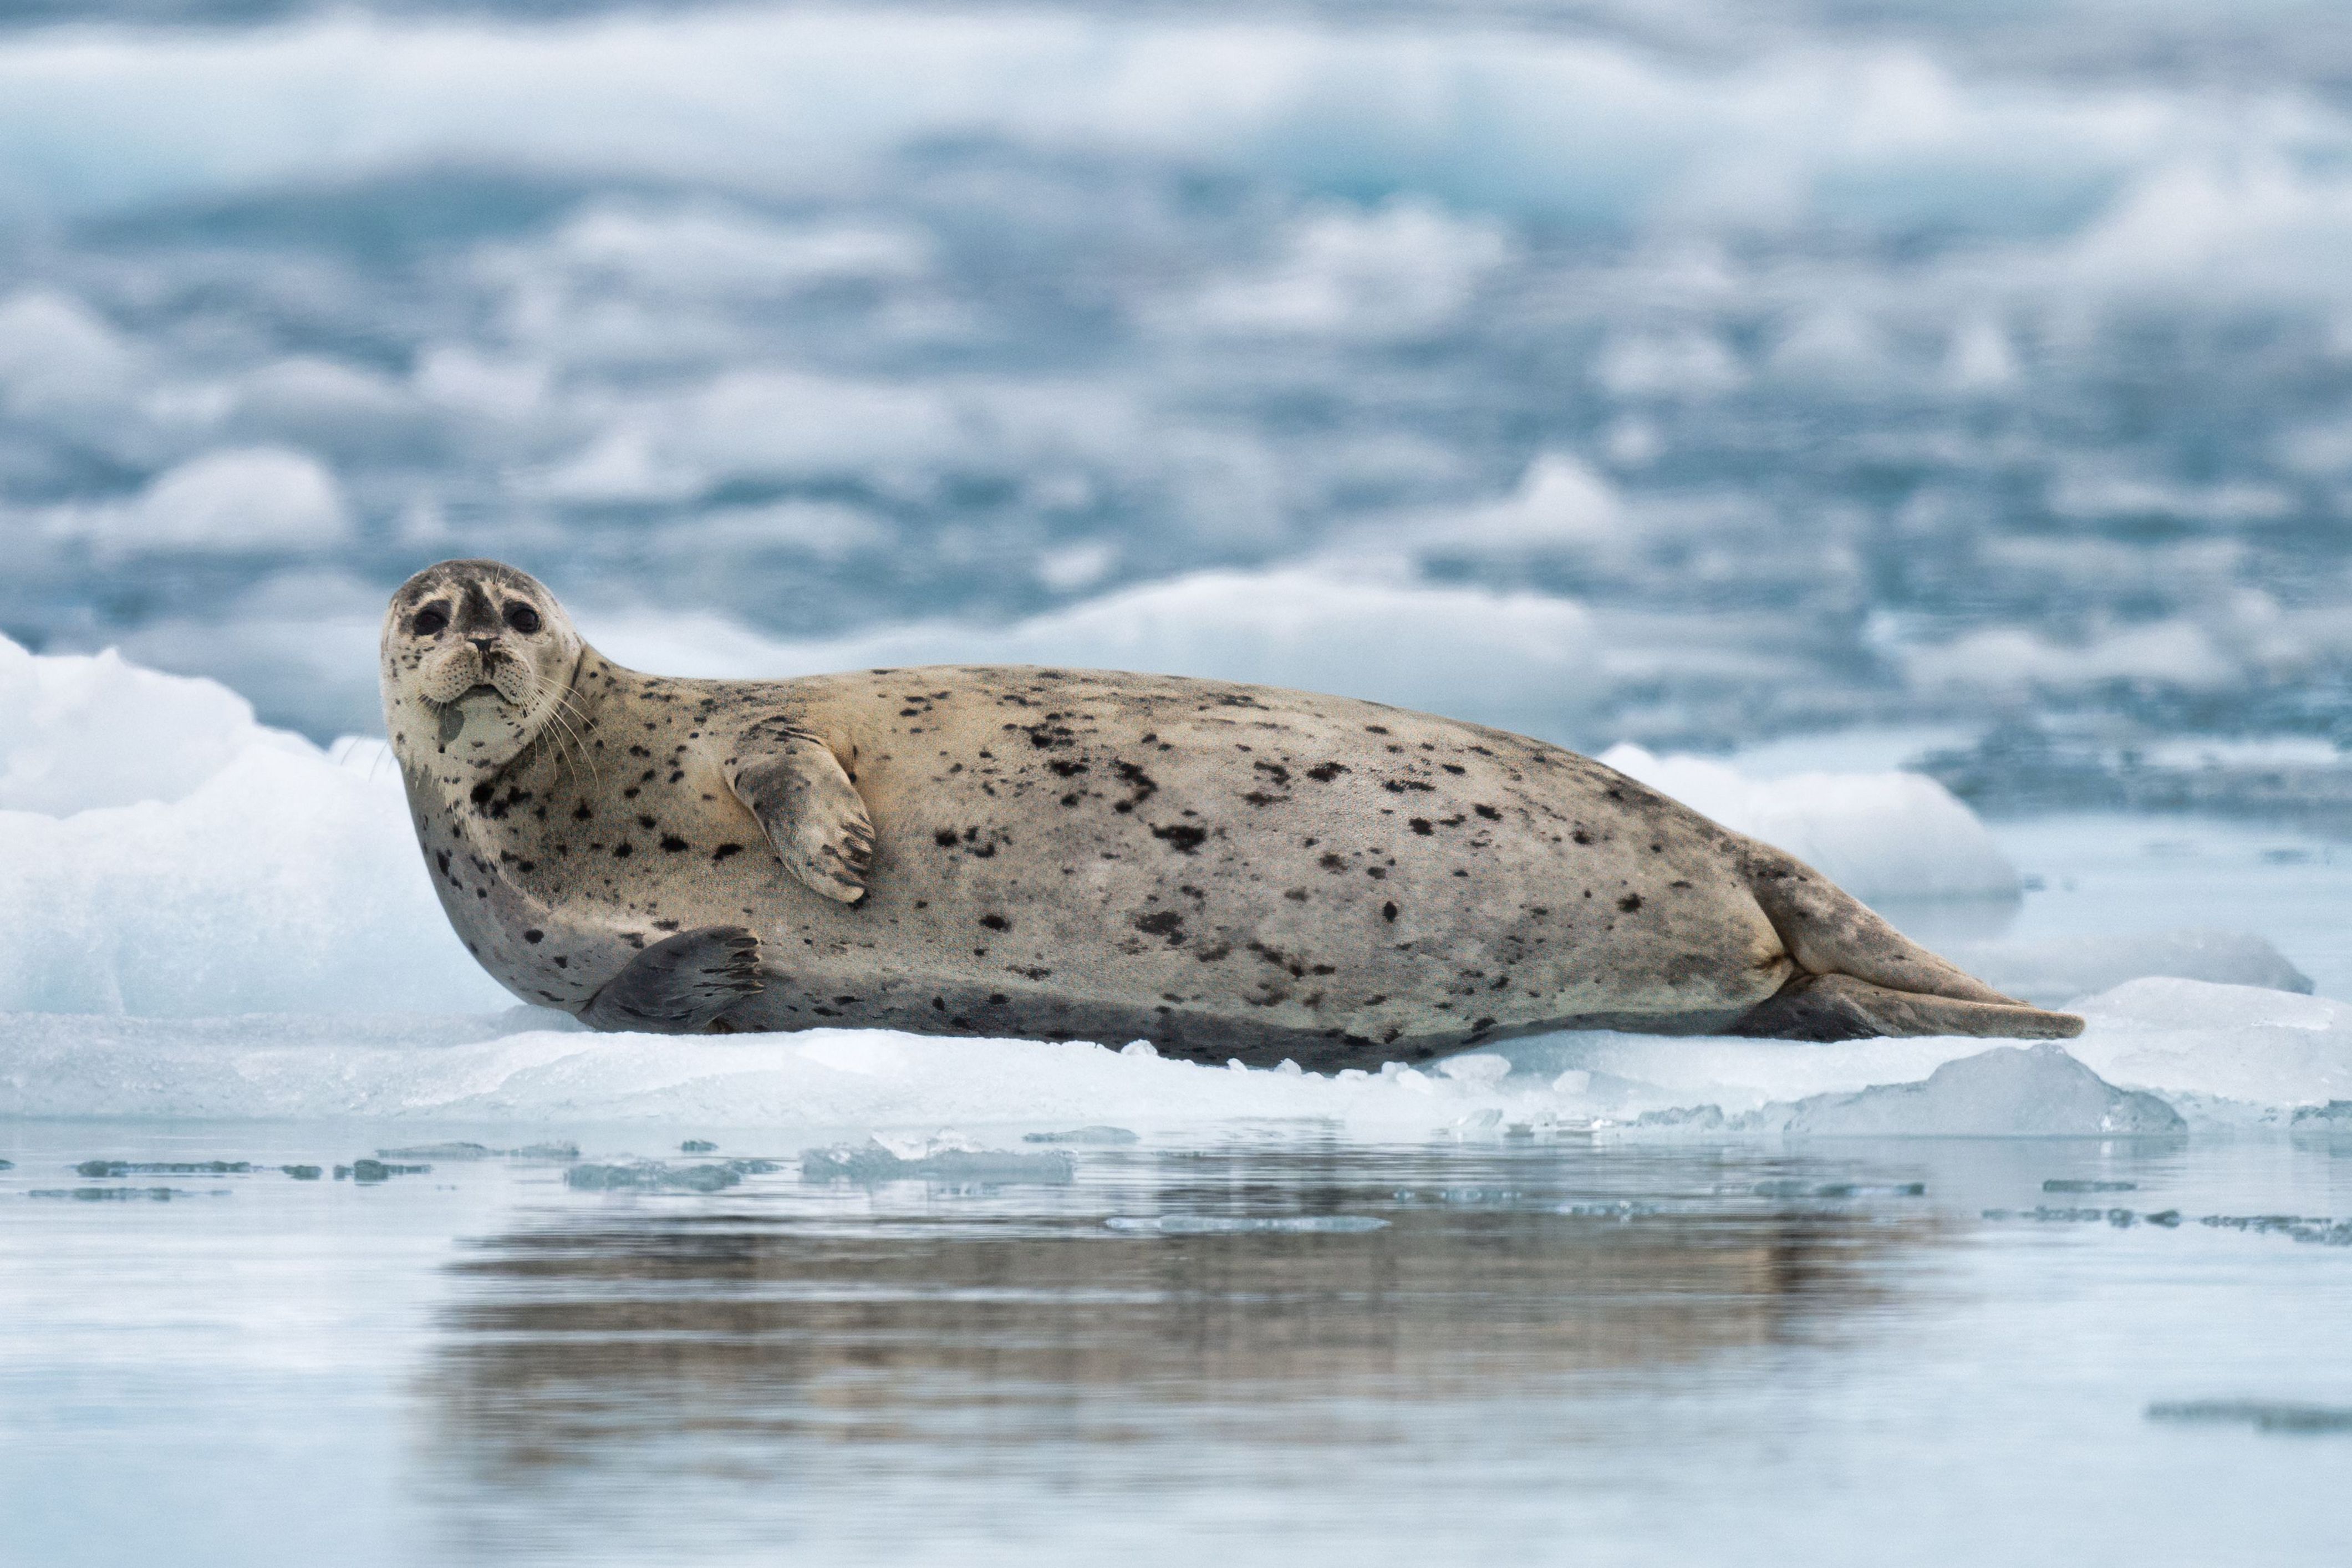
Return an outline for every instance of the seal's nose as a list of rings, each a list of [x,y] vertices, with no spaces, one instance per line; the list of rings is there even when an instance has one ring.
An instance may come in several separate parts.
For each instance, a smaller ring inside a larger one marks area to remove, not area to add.
[[[467,639],[481,653],[486,654],[490,651],[499,640],[496,636],[472,636]]]

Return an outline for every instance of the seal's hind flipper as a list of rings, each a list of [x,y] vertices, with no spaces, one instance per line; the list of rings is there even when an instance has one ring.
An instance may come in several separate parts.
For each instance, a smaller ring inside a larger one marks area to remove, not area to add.
[[[1948,1035],[2011,1038],[2070,1038],[2083,1032],[2081,1017],[2040,1009],[1987,985],[1899,932],[1872,910],[1812,868],[1769,846],[1740,840],[1741,863],[1749,889],[1799,972],[1779,993],[1754,1007],[1730,1030],[1733,1034],[1818,1040]]]
[[[785,868],[821,895],[853,905],[864,898],[876,836],[865,802],[836,754],[822,739],[782,719],[772,717],[753,724],[735,743],[738,754],[728,761],[728,779],[736,795],[755,816]]]
[[[2016,1007],[2028,1005],[1989,986],[1899,932],[1878,915],[1813,868],[1769,846],[1743,840],[1743,871],[1751,892],[1800,970],[1817,976],[1847,975],[1895,992]]]
[[[592,1028],[604,1031],[694,1033],[709,1029],[730,1006],[759,992],[765,984],[757,968],[761,942],[749,929],[731,926],[709,926],[680,933],[641,951],[599,991],[578,1016]]]
[[[1829,1041],[1883,1037],[1958,1036],[1979,1037],[2053,1039],[2078,1037],[2085,1026],[2082,1017],[2010,1002],[1988,1003],[1894,990],[1844,974],[1800,974],[1774,995],[1750,1010],[1726,1032],[1736,1036]]]

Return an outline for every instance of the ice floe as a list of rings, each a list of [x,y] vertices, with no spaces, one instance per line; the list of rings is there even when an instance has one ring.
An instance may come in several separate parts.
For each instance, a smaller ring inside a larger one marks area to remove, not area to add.
[[[376,742],[320,748],[257,724],[242,699],[214,683],[154,675],[111,656],[49,658],[0,644],[0,1116],[387,1119],[538,1125],[649,1121],[848,1134],[832,1158],[843,1176],[951,1178],[959,1160],[1063,1164],[1063,1151],[1003,1154],[1005,1141],[1113,1145],[1125,1134],[1245,1121],[1339,1126],[1369,1135],[1688,1137],[2149,1133],[2175,1126],[2290,1125],[2352,1095],[2352,1016],[2343,1004],[2294,992],[2309,984],[2259,938],[2209,932],[1984,946],[1983,968],[2043,995],[2113,984],[2081,1004],[2090,1030],[2072,1045],[2023,1051],[1971,1040],[1878,1040],[1831,1045],[1592,1033],[1534,1038],[1421,1068],[1378,1063],[1334,1076],[1202,1067],[1159,1058],[1147,1046],[926,1038],[877,1031],[699,1039],[590,1035],[562,1015],[512,1005],[462,951],[431,896],[392,767]],[[1724,764],[1619,749],[1611,758],[1744,829],[1774,839],[1872,894],[1981,893],[2015,878],[1982,824],[1935,784],[1898,772],[1752,780]],[[945,1124],[992,1129],[987,1147],[901,1143]]]

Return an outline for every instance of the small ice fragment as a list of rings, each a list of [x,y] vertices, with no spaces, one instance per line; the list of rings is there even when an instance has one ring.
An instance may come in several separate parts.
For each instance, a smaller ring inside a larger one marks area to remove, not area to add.
[[[527,1145],[508,1151],[509,1157],[528,1160],[572,1161],[578,1159],[580,1152],[576,1144],[567,1142],[557,1142]]]
[[[14,1163],[5,1159],[0,1159],[0,1171],[15,1169]]]
[[[2352,1132],[2352,1100],[2332,1100],[2323,1106],[2303,1106],[2295,1109],[2291,1119],[2291,1129],[2299,1131],[2341,1131]]]
[[[479,1143],[464,1142],[443,1142],[391,1149],[378,1149],[377,1159],[383,1161],[468,1161],[490,1158],[498,1152]]]
[[[692,1153],[706,1153],[715,1152],[718,1146],[715,1142],[699,1139],[690,1139],[682,1142],[679,1146],[680,1152]]]
[[[738,1185],[746,1175],[768,1173],[779,1169],[774,1162],[753,1159],[738,1159],[693,1164],[671,1164],[655,1161],[576,1164],[565,1173],[566,1184],[576,1190],[716,1193]]]
[[[2130,1181],[2106,1181],[2053,1178],[2044,1180],[2042,1185],[2042,1192],[2053,1194],[2084,1194],[2137,1191],[2137,1183]]]
[[[253,1168],[248,1162],[133,1162],[115,1160],[93,1159],[73,1166],[77,1174],[92,1178],[119,1177],[130,1174],[208,1174],[249,1173]]]
[[[1592,1075],[1590,1070],[1570,1068],[1559,1074],[1552,1081],[1551,1087],[1555,1092],[1570,1095],[1582,1095],[1588,1093],[1591,1086]]]
[[[362,1157],[355,1160],[351,1167],[352,1178],[358,1184],[380,1183],[396,1175],[430,1173],[431,1165],[419,1163],[393,1163]]]
[[[1108,1227],[1118,1231],[1181,1235],[1264,1233],[1301,1234],[1351,1234],[1375,1231],[1388,1227],[1389,1221],[1372,1216],[1349,1215],[1237,1216],[1170,1215],[1152,1216],[1114,1216],[1104,1221]]]
[[[2244,1425],[2263,1432],[2297,1434],[2352,1433],[2352,1409],[2258,1400],[2205,1400],[2152,1403],[2146,1411],[2147,1418],[2171,1423],[2211,1425]]]
[[[1512,1066],[1508,1060],[1499,1056],[1486,1054],[1472,1054],[1451,1058],[1436,1064],[1436,1070],[1454,1081],[1475,1086],[1491,1086],[1508,1075]]]
[[[1279,1074],[1289,1077],[1300,1077],[1304,1075],[1304,1068],[1294,1059],[1286,1058],[1279,1063],[1275,1070]]]
[[[1147,1041],[1139,1039],[1130,1042],[1120,1048],[1119,1054],[1126,1057],[1150,1058],[1157,1058],[1159,1054],[1155,1047]]]
[[[2149,1214],[2145,1216],[2147,1223],[2167,1228],[2178,1227],[2181,1220],[2181,1215],[2176,1208]]]
[[[1225,1066],[1228,1070],[1238,1073],[1245,1073],[1248,1069],[1245,1064],[1238,1058],[1229,1058]]]
[[[1061,1149],[1034,1154],[958,1147],[931,1147],[900,1153],[877,1137],[862,1146],[845,1144],[803,1152],[802,1158],[803,1178],[813,1181],[845,1180],[861,1183],[919,1179],[981,1184],[1060,1184],[1071,1181],[1076,1165],[1074,1156]]]
[[[1066,1131],[1031,1132],[1023,1135],[1024,1142],[1101,1145],[1124,1145],[1139,1142],[1137,1132],[1119,1127],[1104,1125],[1090,1125]]]
[[[1774,1179],[1756,1183],[1751,1189],[1754,1195],[1779,1197],[1846,1198],[1881,1196],[1923,1196],[1927,1191],[1925,1182],[1888,1184],[1834,1183],[1813,1184],[1795,1179]]]
[[[1487,1107],[1466,1113],[1450,1123],[1450,1130],[1458,1132],[1482,1131],[1496,1128],[1501,1123],[1503,1113],[1499,1108]]]
[[[282,1173],[297,1181],[316,1181],[322,1175],[322,1167],[313,1164],[286,1164],[279,1167]]]
[[[1665,1212],[1664,1206],[1656,1204],[1629,1200],[1620,1200],[1613,1202],[1572,1202],[1556,1206],[1553,1212],[1559,1215],[1579,1217],[1608,1218],[1622,1221],[1639,1216],[1654,1215]]]
[[[27,1198],[87,1202],[106,1201],[165,1201],[199,1195],[188,1191],[159,1186],[155,1187],[81,1187],[70,1189],[38,1189],[26,1193]]]

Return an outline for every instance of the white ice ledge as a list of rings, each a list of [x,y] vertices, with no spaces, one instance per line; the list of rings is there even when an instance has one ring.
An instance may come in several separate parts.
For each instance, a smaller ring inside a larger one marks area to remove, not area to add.
[[[2023,1047],[1965,1039],[1870,1040],[1836,1045],[1598,1034],[1550,1036],[1434,1064],[1329,1076],[1200,1066],[1160,1058],[1146,1047],[926,1037],[874,1030],[698,1038],[588,1034],[560,1016],[521,1008],[476,1016],[260,1016],[194,1021],[29,1015],[0,1017],[0,1115],[245,1120],[359,1118],[544,1125],[650,1121],[809,1131],[1106,1125],[1149,1131],[1267,1120],[1325,1122],[1355,1136],[1507,1136],[1512,1131],[1638,1139],[1874,1136],[2126,1136],[2244,1125],[2290,1126],[2295,1109],[2352,1099],[2352,1005],[2273,991],[2175,980],[2139,980],[2085,1003],[2092,1027],[2071,1045]]]

